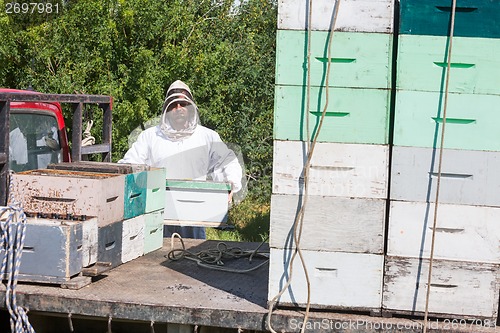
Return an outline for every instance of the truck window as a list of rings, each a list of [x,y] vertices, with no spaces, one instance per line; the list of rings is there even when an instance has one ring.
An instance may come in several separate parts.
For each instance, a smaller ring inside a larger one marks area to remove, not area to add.
[[[59,139],[58,127],[56,118],[49,114],[31,113],[27,110],[19,113],[11,111],[10,120],[9,149],[9,168],[14,171],[21,171],[46,168],[49,163],[58,163],[62,161],[62,151]]]

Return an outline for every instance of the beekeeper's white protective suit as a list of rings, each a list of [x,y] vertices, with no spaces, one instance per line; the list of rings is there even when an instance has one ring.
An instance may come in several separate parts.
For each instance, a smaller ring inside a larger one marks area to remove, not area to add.
[[[161,167],[166,169],[167,179],[186,179],[205,180],[209,174],[214,181],[226,181],[231,183],[233,193],[238,192],[242,187],[242,169],[234,152],[228,148],[216,132],[199,124],[198,110],[195,104],[190,98],[191,93],[171,93],[175,83],[182,81],[175,81],[168,90],[160,125],[146,129],[138,136],[137,140],[127,152],[120,163],[143,164],[155,167]],[[180,233],[182,237],[191,238],[205,238],[205,228],[184,227],[182,228],[169,228]],[[184,124],[179,129],[179,123]],[[180,109],[175,109],[176,105]]]

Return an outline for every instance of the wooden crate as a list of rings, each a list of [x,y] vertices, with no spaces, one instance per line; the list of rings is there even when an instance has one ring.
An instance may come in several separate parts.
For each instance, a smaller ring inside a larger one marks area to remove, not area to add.
[[[124,220],[122,227],[122,243],[121,262],[125,263],[141,256],[144,254],[144,245],[145,219],[145,215],[140,215],[133,218]]]
[[[147,188],[147,171],[140,172],[134,173],[124,175],[125,179],[124,196],[125,200],[124,205],[124,214],[123,219],[130,219],[134,217],[139,216],[145,213],[146,202]]]
[[[314,30],[322,30],[329,31],[335,4],[340,2],[335,27],[335,31],[370,32],[389,33],[393,32],[394,8],[394,0],[342,0],[341,2],[328,0],[317,0],[312,2],[312,17],[310,26]],[[298,0],[280,0],[278,3],[278,29],[297,30],[308,30],[307,20],[308,13],[306,4],[309,2]]]
[[[89,217],[93,216],[97,217],[99,225],[102,226],[122,219],[124,212],[124,177],[119,175],[75,171],[53,170],[34,170],[13,174],[13,196],[20,201],[25,211],[34,214],[40,213],[47,214],[57,214],[63,216],[68,214]]]
[[[340,88],[329,88],[329,102],[318,141],[325,142],[359,143],[372,144],[387,144],[389,131],[390,90],[384,89],[362,89]],[[284,86],[276,85],[275,90],[274,119],[274,138],[280,140],[298,140],[303,141],[307,140],[307,117],[309,117],[309,133],[311,141],[317,131],[325,104],[326,94],[326,87],[312,87],[310,91],[310,108],[306,111],[307,90],[305,86]]]
[[[454,318],[455,316],[472,319],[487,318],[495,321],[498,313],[500,278],[500,268],[499,264],[492,264],[458,261],[435,260],[433,264],[431,286],[429,300],[429,314],[434,317]],[[428,259],[420,260],[416,258],[394,257],[386,257],[383,296],[382,306],[384,310],[395,313],[402,313],[414,315],[421,315],[425,310],[425,306],[429,265]]]
[[[477,262],[500,263],[500,208],[460,205],[438,204],[437,225],[435,235],[434,258]],[[391,201],[388,234],[388,246],[387,253],[392,256],[429,258],[430,252],[434,218],[435,205],[431,203],[415,202]]]
[[[498,95],[485,95],[450,93],[448,97],[444,147],[455,149],[500,151],[500,130],[500,89]],[[435,147],[439,147],[441,140],[444,101],[443,94],[436,92],[406,91],[399,90],[396,94],[396,104],[394,134],[394,144],[400,146]]]
[[[123,235],[122,237],[123,229],[123,221],[119,221],[100,227],[98,231],[98,263],[108,264],[110,268],[116,267],[122,264],[122,247]]]
[[[445,92],[445,85],[447,64],[446,59],[448,43],[447,37],[439,36],[401,35],[398,40],[398,60],[396,84],[398,89],[407,90]],[[500,94],[497,84],[500,73],[500,59],[498,55],[500,51],[500,39],[455,37],[453,41],[453,52],[451,60],[451,68],[449,82],[449,92],[473,94],[491,94],[496,95]]]
[[[166,169],[162,168],[149,168],[147,175],[147,181],[146,198],[145,213],[150,213],[164,208],[165,198],[165,191]]]
[[[382,199],[365,199],[317,196],[308,196],[303,221],[303,229],[299,247],[305,250],[382,254],[384,249],[384,235],[386,200]],[[293,238],[293,228],[296,215],[304,199],[296,195],[279,195],[273,194],[271,200],[270,229],[270,246],[277,248],[290,248],[295,245]]]
[[[320,142],[316,144],[309,174],[309,195],[331,196],[365,198],[387,198],[388,146],[380,145],[347,144],[335,143],[324,143]],[[306,156],[306,143],[298,141],[283,141],[275,140],[274,145],[273,182],[273,194],[303,194],[303,182],[302,173]]]
[[[174,180],[170,179],[166,181],[166,186],[164,218],[166,220],[191,222],[189,221],[210,222],[226,222],[228,209],[228,196],[230,189],[230,185],[226,183],[206,181],[184,180]]]
[[[400,0],[400,34],[427,35],[433,35],[448,36],[451,17],[451,2],[448,0]],[[457,2],[455,17],[454,36],[469,37],[496,38],[500,38],[500,26],[497,24],[500,20],[500,5],[497,1],[485,0],[462,0]]]
[[[96,263],[98,254],[98,223],[97,218],[92,218],[82,222],[82,235],[83,239],[82,246],[82,263],[83,267],[87,267]]]
[[[498,172],[500,168],[500,152],[444,149],[443,154],[439,200],[441,203],[488,206],[500,206],[500,176]],[[391,199],[405,201],[434,202],[437,183],[437,178],[439,155],[439,150],[430,148],[406,147],[394,146],[392,156]]]
[[[351,253],[311,251],[305,250],[303,253],[310,278],[311,292],[311,308],[347,309],[361,311],[376,311],[381,309],[383,263],[384,259],[383,255]],[[279,292],[286,282],[288,274],[285,270],[289,265],[292,250],[271,248],[269,272],[269,301]],[[289,288],[281,297],[278,304],[284,306],[304,306],[307,302],[307,287],[302,267],[298,255],[294,264],[292,282]]]
[[[392,39],[392,34],[350,32],[335,32],[331,46],[331,60],[329,86],[334,87],[365,88],[387,89],[391,87]],[[304,86],[307,82],[307,54],[306,50],[308,44],[306,31],[284,30],[277,30],[276,59],[276,85],[291,85]],[[328,44],[328,33],[323,31],[314,31],[311,35],[311,49],[310,82],[311,86],[325,86],[325,80],[328,58],[327,48]]]
[[[145,219],[144,242],[144,254],[146,254],[161,248],[163,245],[163,215],[164,213],[162,209],[157,211],[145,214]]]

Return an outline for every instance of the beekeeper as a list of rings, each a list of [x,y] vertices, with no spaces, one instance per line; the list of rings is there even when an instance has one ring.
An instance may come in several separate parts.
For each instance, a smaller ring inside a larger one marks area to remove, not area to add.
[[[160,124],[149,128],[142,132],[119,163],[144,164],[154,167],[166,168],[166,179],[183,179],[206,180],[209,173],[215,181],[227,181],[232,185],[228,200],[231,200],[233,194],[239,191],[242,187],[242,169],[235,154],[221,139],[218,133],[201,125],[199,119],[198,109],[193,100],[191,90],[184,82],[178,80],[170,85],[165,98]],[[165,226],[164,236],[169,236],[173,232],[178,232],[183,238],[205,238],[205,229],[201,227],[179,227]]]

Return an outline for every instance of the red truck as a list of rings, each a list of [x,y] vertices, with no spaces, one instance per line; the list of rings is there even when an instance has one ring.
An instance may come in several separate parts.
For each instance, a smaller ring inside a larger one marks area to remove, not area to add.
[[[16,172],[34,169],[44,169],[50,163],[81,161],[83,156],[101,153],[103,161],[111,162],[111,121],[112,97],[99,95],[45,94],[32,91],[0,88],[0,206],[6,204],[8,185],[8,176],[9,170]],[[97,104],[103,111],[103,125],[102,144],[82,147],[82,115],[85,104]],[[62,110],[61,103],[68,103],[72,105],[73,113],[71,151]]]

